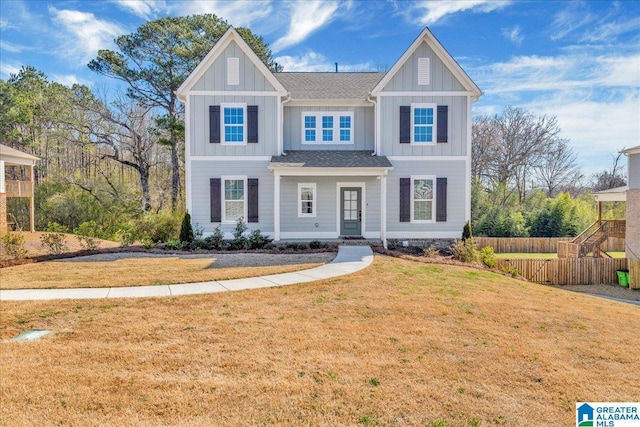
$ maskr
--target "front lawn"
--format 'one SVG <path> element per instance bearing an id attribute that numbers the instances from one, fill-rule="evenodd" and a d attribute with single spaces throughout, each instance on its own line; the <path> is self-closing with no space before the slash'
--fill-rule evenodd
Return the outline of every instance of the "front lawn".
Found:
<path id="1" fill-rule="evenodd" d="M 373 266 L 352 275 L 299 285 L 207 295 L 141 299 L 11 302 L 0 302 L 0 420 L 13 426 L 51 425 L 300 426 L 545 426 L 574 424 L 576 401 L 640 401 L 637 361 L 638 331 L 629 325 L 640 325 L 640 311 L 637 307 L 507 278 L 490 272 L 451 265 L 434 265 L 376 255 Z M 27 329 L 50 329 L 54 332 L 37 341 L 19 342 L 8 339 Z"/>

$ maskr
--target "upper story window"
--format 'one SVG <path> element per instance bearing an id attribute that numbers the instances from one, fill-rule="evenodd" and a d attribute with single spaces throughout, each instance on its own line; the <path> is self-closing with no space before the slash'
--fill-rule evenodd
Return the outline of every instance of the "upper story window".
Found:
<path id="1" fill-rule="evenodd" d="M 353 112 L 303 112 L 302 116 L 303 128 L 302 136 L 303 144 L 353 144 Z"/>
<path id="2" fill-rule="evenodd" d="M 435 142 L 435 131 L 437 127 L 436 120 L 436 104 L 411 104 L 411 142 L 417 144 L 431 144 Z"/>
<path id="3" fill-rule="evenodd" d="M 222 104 L 221 106 L 222 138 L 222 142 L 226 144 L 243 144 L 247 142 L 246 137 L 246 104 Z"/>

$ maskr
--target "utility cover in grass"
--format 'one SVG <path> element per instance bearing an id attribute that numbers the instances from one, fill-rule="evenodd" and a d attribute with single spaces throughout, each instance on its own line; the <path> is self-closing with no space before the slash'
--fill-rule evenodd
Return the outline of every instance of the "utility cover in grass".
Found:
<path id="1" fill-rule="evenodd" d="M 40 338 L 50 333 L 52 331 L 50 330 L 29 330 L 21 333 L 14 337 L 13 340 L 35 340 Z"/>

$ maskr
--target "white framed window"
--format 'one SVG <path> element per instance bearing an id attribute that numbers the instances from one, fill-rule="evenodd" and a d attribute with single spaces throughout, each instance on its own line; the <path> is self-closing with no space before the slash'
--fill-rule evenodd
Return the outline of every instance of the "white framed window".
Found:
<path id="1" fill-rule="evenodd" d="M 298 183 L 298 217 L 316 217 L 316 183 Z"/>
<path id="2" fill-rule="evenodd" d="M 227 103 L 220 105 L 221 120 L 220 121 L 222 129 L 221 136 L 221 142 L 224 144 L 247 144 L 247 105 L 243 103 Z"/>
<path id="3" fill-rule="evenodd" d="M 437 116 L 437 104 L 421 104 L 411 104 L 411 142 L 414 144 L 433 144 L 436 142 Z"/>
<path id="4" fill-rule="evenodd" d="M 435 222 L 436 180 L 436 176 L 411 176 L 411 189 L 412 193 L 411 204 L 411 222 Z"/>
<path id="5" fill-rule="evenodd" d="M 430 59 L 426 57 L 418 58 L 418 85 L 430 85 Z"/>
<path id="6" fill-rule="evenodd" d="M 227 223 L 234 223 L 241 217 L 247 219 L 247 207 L 246 200 L 247 178 L 246 176 L 221 176 L 222 188 L 221 194 L 222 202 L 222 222 Z"/>
<path id="7" fill-rule="evenodd" d="M 354 140 L 353 137 L 353 112 L 345 111 L 341 112 L 302 112 L 302 144 L 352 144 Z"/>
<path id="8" fill-rule="evenodd" d="M 227 60 L 227 85 L 239 85 L 240 81 L 239 70 L 239 58 L 235 57 L 228 57 Z"/>

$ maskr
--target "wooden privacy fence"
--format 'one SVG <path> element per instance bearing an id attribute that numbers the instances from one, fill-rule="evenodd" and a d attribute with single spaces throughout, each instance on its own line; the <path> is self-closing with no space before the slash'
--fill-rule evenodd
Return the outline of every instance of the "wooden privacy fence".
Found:
<path id="1" fill-rule="evenodd" d="M 626 270 L 628 265 L 626 258 L 587 258 L 547 259 L 496 259 L 497 268 L 507 269 L 515 268 L 520 275 L 533 282 L 556 285 L 574 285 L 607 284 L 618 283 L 617 270 Z"/>
<path id="2" fill-rule="evenodd" d="M 474 237 L 479 248 L 487 246 L 493 247 L 494 251 L 498 253 L 553 253 L 557 252 L 558 242 L 562 241 L 569 242 L 574 239 L 571 237 L 547 238 L 513 238 L 491 237 Z M 614 237 L 609 237 L 607 243 L 602 245 L 603 249 L 610 251 L 625 251 L 625 242 L 624 238 Z"/>
<path id="3" fill-rule="evenodd" d="M 630 288 L 635 289 L 640 289 L 640 260 L 636 260 L 628 259 L 628 267 L 630 275 L 630 281 L 629 279 Z"/>

